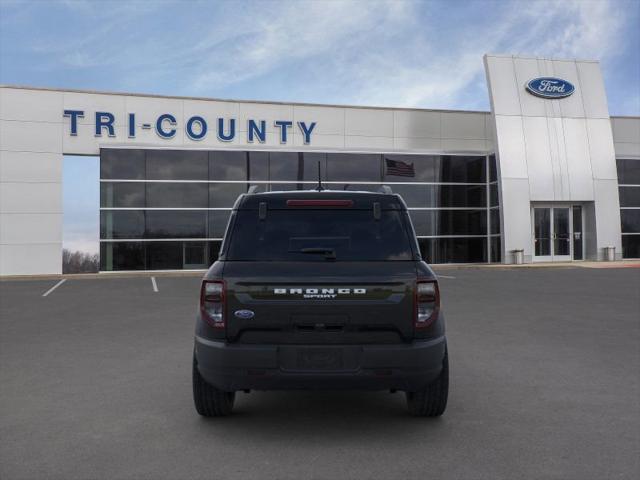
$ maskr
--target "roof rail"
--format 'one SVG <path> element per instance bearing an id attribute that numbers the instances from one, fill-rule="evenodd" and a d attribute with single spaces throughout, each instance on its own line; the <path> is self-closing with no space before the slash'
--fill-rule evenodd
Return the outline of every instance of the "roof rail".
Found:
<path id="1" fill-rule="evenodd" d="M 261 185 L 252 185 L 248 190 L 247 194 L 254 194 L 259 192 L 260 186 Z"/>
<path id="2" fill-rule="evenodd" d="M 378 190 L 379 193 L 387 194 L 391 194 L 393 193 L 391 187 L 387 185 L 381 185 Z"/>

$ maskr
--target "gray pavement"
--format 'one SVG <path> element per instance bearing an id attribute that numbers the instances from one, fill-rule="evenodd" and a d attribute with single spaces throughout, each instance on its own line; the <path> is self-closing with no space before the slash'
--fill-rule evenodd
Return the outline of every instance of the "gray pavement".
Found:
<path id="1" fill-rule="evenodd" d="M 350 392 L 256 392 L 238 395 L 235 414 L 227 419 L 200 419 L 192 405 L 190 376 L 193 326 L 200 278 L 156 276 L 156 293 L 149 277 L 81 279 L 71 278 L 45 297 L 41 296 L 59 280 L 0 281 L 0 479 L 179 479 L 218 478 L 338 479 L 445 478 L 476 479 L 636 479 L 640 473 L 640 268 L 605 269 L 561 268 L 511 269 L 443 268 L 441 286 L 447 318 L 452 379 L 449 406 L 442 419 L 417 419 L 407 415 L 402 394 Z"/>

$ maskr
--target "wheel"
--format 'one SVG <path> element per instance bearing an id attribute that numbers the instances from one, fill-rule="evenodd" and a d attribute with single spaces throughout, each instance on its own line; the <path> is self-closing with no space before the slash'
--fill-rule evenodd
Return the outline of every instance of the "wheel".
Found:
<path id="1" fill-rule="evenodd" d="M 207 417 L 216 417 L 229 415 L 232 411 L 235 398 L 235 392 L 224 392 L 207 383 L 200 374 L 197 367 L 196 361 L 194 355 L 192 373 L 193 393 L 195 408 L 200 415 Z"/>
<path id="2" fill-rule="evenodd" d="M 412 415 L 419 416 L 434 417 L 441 416 L 444 412 L 446 408 L 448 395 L 449 375 L 448 360 L 448 354 L 445 347 L 445 354 L 443 360 L 443 366 L 441 372 L 438 377 L 423 390 L 415 392 L 406 392 L 407 404 L 407 408 Z"/>

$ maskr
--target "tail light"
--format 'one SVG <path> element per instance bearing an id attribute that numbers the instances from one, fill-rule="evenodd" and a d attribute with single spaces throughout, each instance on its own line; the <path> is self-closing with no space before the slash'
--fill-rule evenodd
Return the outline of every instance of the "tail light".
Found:
<path id="1" fill-rule="evenodd" d="M 216 281 L 204 280 L 201 288 L 200 307 L 202 318 L 214 328 L 225 328 L 225 285 L 223 281 Z"/>
<path id="2" fill-rule="evenodd" d="M 433 280 L 424 281 L 418 280 L 416 284 L 415 297 L 415 328 L 425 328 L 432 324 L 437 318 L 440 307 L 440 298 L 438 285 L 437 281 Z"/>

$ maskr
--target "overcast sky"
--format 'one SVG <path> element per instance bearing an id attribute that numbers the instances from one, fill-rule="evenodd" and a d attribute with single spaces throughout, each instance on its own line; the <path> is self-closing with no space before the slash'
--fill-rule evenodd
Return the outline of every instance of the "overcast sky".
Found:
<path id="1" fill-rule="evenodd" d="M 242 99 L 483 110 L 489 109 L 482 59 L 483 53 L 511 53 L 563 58 L 599 59 L 602 65 L 611 115 L 640 115 L 640 1 L 589 0 L 535 1 L 333 1 L 293 2 L 134 1 L 0 1 L 0 83 L 22 85 Z M 97 168 L 92 166 L 90 176 L 71 166 L 72 172 L 66 172 L 65 211 L 75 213 L 65 215 L 65 241 L 71 236 L 95 243 L 96 211 L 80 197 L 81 184 L 97 186 Z"/>

